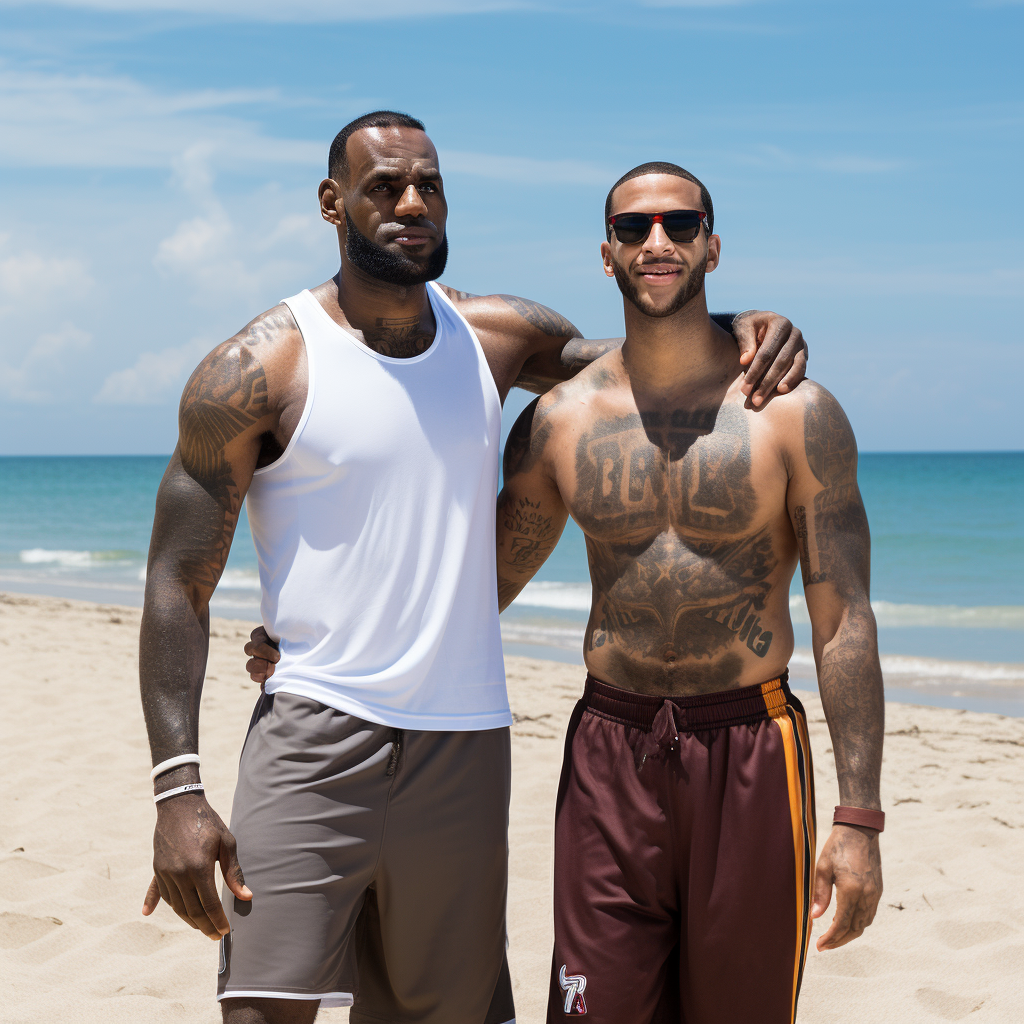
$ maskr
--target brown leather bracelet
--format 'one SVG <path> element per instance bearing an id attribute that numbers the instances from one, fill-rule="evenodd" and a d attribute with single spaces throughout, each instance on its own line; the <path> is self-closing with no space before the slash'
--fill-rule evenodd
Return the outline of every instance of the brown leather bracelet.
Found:
<path id="1" fill-rule="evenodd" d="M 884 831 L 885 815 L 883 811 L 844 806 L 835 806 L 833 824 L 847 824 L 870 828 L 880 832 Z"/>

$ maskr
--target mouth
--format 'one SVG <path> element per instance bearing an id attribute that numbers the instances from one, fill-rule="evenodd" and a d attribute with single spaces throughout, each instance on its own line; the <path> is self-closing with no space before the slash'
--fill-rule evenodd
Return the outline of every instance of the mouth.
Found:
<path id="1" fill-rule="evenodd" d="M 415 248 L 426 244 L 433 239 L 434 235 L 422 229 L 409 228 L 392 236 L 389 240 L 402 246 L 408 248 Z"/>
<path id="2" fill-rule="evenodd" d="M 638 268 L 638 273 L 648 284 L 656 286 L 664 286 L 674 283 L 681 277 L 684 268 L 677 264 L 656 265 L 642 266 Z"/>

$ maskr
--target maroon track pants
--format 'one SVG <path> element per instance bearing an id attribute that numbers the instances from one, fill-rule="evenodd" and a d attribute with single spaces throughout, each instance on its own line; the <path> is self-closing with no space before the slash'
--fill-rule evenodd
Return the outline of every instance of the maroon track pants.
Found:
<path id="1" fill-rule="evenodd" d="M 652 697 L 618 689 L 588 676 L 585 692 L 570 721 L 556 811 L 554 890 L 555 943 L 548 1011 L 548 1024 L 561 1024 L 574 1015 L 609 1024 L 645 1024 L 682 1021 L 686 1024 L 781 1024 L 793 1021 L 809 936 L 815 845 L 813 782 L 805 714 L 782 678 L 754 686 L 685 698 Z"/>

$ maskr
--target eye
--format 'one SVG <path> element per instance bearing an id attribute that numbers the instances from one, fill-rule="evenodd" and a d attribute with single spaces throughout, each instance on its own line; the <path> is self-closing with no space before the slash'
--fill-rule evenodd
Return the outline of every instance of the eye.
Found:
<path id="1" fill-rule="evenodd" d="M 371 192 L 381 192 L 390 191 L 390 185 L 385 182 L 380 182 L 371 189 Z"/>
<path id="2" fill-rule="evenodd" d="M 423 191 L 435 193 L 439 190 L 438 189 L 435 183 L 429 182 L 425 182 L 418 186 L 420 192 L 425 192 Z"/>

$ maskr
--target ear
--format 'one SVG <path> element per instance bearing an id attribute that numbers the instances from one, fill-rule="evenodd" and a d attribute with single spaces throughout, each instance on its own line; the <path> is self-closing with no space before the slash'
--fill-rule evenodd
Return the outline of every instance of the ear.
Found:
<path id="1" fill-rule="evenodd" d="M 720 235 L 711 235 L 708 241 L 708 257 L 705 272 L 710 273 L 718 266 L 720 261 L 721 243 Z"/>
<path id="2" fill-rule="evenodd" d="M 343 227 L 345 223 L 345 208 L 340 187 L 334 179 L 325 179 L 320 184 L 318 191 L 320 203 L 321 215 L 324 220 L 338 227 Z"/>
<path id="3" fill-rule="evenodd" d="M 610 277 L 614 277 L 614 270 L 611 257 L 611 245 L 607 242 L 603 242 L 600 247 L 600 251 L 606 276 Z"/>

